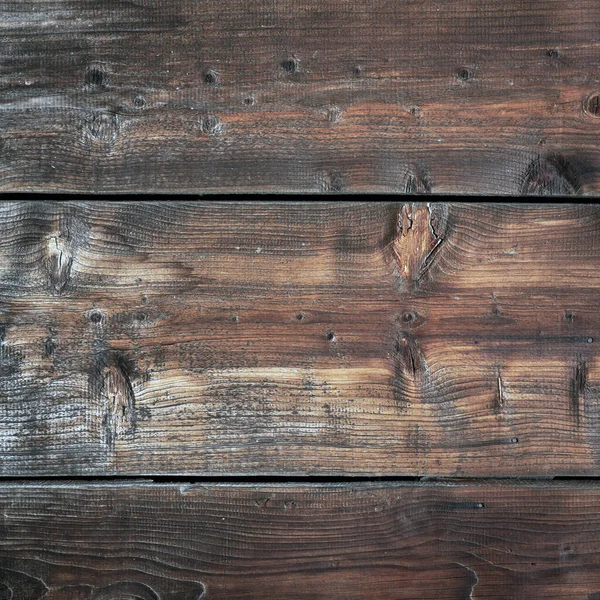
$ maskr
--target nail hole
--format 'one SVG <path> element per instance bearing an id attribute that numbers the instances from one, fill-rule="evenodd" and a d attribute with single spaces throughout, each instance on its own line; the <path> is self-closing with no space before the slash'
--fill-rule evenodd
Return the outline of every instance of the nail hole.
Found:
<path id="1" fill-rule="evenodd" d="M 111 144 L 115 143 L 118 137 L 120 128 L 120 122 L 119 118 L 116 114 L 108 112 L 101 112 L 90 115 L 85 121 L 85 130 L 87 135 L 95 142 L 105 144 Z"/>
<path id="2" fill-rule="evenodd" d="M 204 82 L 209 85 L 215 85 L 219 83 L 220 77 L 218 72 L 212 69 L 209 69 L 205 72 L 204 77 Z"/>
<path id="3" fill-rule="evenodd" d="M 137 321 L 142 322 L 146 321 L 147 320 L 147 316 L 145 313 L 141 312 L 140 312 L 138 313 L 137 313 L 136 317 L 135 317 Z"/>
<path id="4" fill-rule="evenodd" d="M 547 52 L 547 56 L 554 59 L 558 58 L 560 55 L 560 51 L 557 49 L 548 49 Z"/>
<path id="5" fill-rule="evenodd" d="M 292 57 L 284 60 L 281 64 L 282 68 L 288 73 L 294 73 L 298 72 L 300 67 L 298 59 Z"/>
<path id="6" fill-rule="evenodd" d="M 458 79 L 464 82 L 471 80 L 473 78 L 473 74 L 469 69 L 465 68 L 461 68 L 458 72 L 457 75 Z"/>
<path id="7" fill-rule="evenodd" d="M 133 103 L 136 108 L 141 108 L 145 107 L 146 103 L 146 100 L 143 96 L 139 95 L 134 98 Z"/>
<path id="8" fill-rule="evenodd" d="M 299 313 L 296 315 L 296 319 L 299 321 L 303 321 L 305 319 L 305 315 L 303 313 Z"/>
<path id="9" fill-rule="evenodd" d="M 415 313 L 411 311 L 407 311 L 402 314 L 401 318 L 403 322 L 408 323 L 412 323 L 416 318 L 416 317 Z"/>
<path id="10" fill-rule="evenodd" d="M 239 321 L 239 316 L 237 315 L 233 315 L 231 319 L 233 321 L 231 322 L 238 323 Z"/>
<path id="11" fill-rule="evenodd" d="M 91 68 L 86 71 L 85 77 L 85 84 L 89 86 L 98 87 L 105 87 L 107 83 L 108 79 L 106 73 L 101 70 L 97 68 Z"/>
<path id="12" fill-rule="evenodd" d="M 251 106 L 255 104 L 255 102 L 256 102 L 254 97 L 246 97 L 243 101 L 244 105 L 249 106 Z"/>
<path id="13" fill-rule="evenodd" d="M 354 67 L 353 72 L 355 76 L 360 76 L 363 72 L 363 67 L 359 65 L 358 65 Z"/>
<path id="14" fill-rule="evenodd" d="M 327 333 L 326 336 L 329 341 L 336 341 L 336 337 L 334 333 L 334 332 L 331 331 Z"/>
<path id="15" fill-rule="evenodd" d="M 501 311 L 499 307 L 493 307 L 492 311 L 492 315 L 496 316 L 500 316 L 501 315 Z"/>
<path id="16" fill-rule="evenodd" d="M 103 317 L 101 313 L 96 311 L 91 313 L 90 317 L 89 317 L 91 322 L 96 324 L 101 322 Z"/>
<path id="17" fill-rule="evenodd" d="M 565 312 L 564 319 L 564 320 L 568 322 L 572 322 L 574 319 L 574 314 L 571 312 Z"/>

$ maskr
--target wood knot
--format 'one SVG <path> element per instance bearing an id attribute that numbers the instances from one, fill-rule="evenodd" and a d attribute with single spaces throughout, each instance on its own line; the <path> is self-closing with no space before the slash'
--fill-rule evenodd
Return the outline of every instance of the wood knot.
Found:
<path id="1" fill-rule="evenodd" d="M 58 345 L 58 343 L 54 337 L 53 338 L 54 332 L 47 336 L 43 343 L 44 356 L 51 357 L 54 353 Z M 1 595 L 0 599 L 1 600 Z"/>
<path id="2" fill-rule="evenodd" d="M 394 348 L 395 363 L 400 368 L 402 373 L 412 379 L 418 376 L 422 371 L 424 367 L 424 360 L 419 346 L 414 336 L 406 332 L 400 331 L 396 337 Z"/>
<path id="3" fill-rule="evenodd" d="M 47 252 L 48 256 L 47 261 L 47 270 L 53 290 L 59 295 L 64 292 L 71 278 L 71 272 L 74 258 L 73 253 L 72 241 L 69 237 L 60 234 L 50 237 Z"/>
<path id="4" fill-rule="evenodd" d="M 13 591 L 7 584 L 0 582 L 0 600 L 11 600 L 15 597 Z"/>
<path id="5" fill-rule="evenodd" d="M 588 115 L 596 118 L 600 117 L 600 93 L 593 93 L 584 100 L 584 112 Z"/>
<path id="6" fill-rule="evenodd" d="M 464 67 L 459 69 L 457 73 L 457 77 L 460 81 L 465 82 L 472 80 L 474 76 L 473 72 L 468 68 Z"/>
<path id="7" fill-rule="evenodd" d="M 328 172 L 323 174 L 320 182 L 320 186 L 323 192 L 335 193 L 339 193 L 344 191 L 346 186 L 344 178 L 342 174 L 337 172 Z"/>
<path id="8" fill-rule="evenodd" d="M 90 394 L 97 399 L 102 411 L 102 438 L 109 449 L 114 449 L 117 439 L 134 431 L 136 417 L 136 400 L 132 383 L 139 375 L 134 363 L 121 353 L 117 352 L 102 351 L 97 354 L 89 376 Z"/>
<path id="9" fill-rule="evenodd" d="M 282 61 L 281 66 L 284 71 L 291 74 L 299 72 L 300 68 L 300 62 L 296 57 L 290 57 Z"/>
<path id="10" fill-rule="evenodd" d="M 99 324 L 103 322 L 104 318 L 104 316 L 102 312 L 95 310 L 89 314 L 89 320 L 94 324 Z"/>
<path id="11" fill-rule="evenodd" d="M 224 128 L 224 125 L 218 117 L 214 115 L 207 115 L 201 119 L 200 124 L 200 128 L 203 133 L 210 135 L 217 135 L 223 132 Z"/>
<path id="12" fill-rule="evenodd" d="M 426 319 L 420 314 L 415 310 L 409 309 L 400 314 L 396 319 L 399 326 L 403 328 L 409 328 L 413 329 L 418 327 L 425 323 Z"/>
<path id="13" fill-rule="evenodd" d="M 91 598 L 91 600 L 161 600 L 161 595 L 154 589 L 148 585 L 139 582 L 127 581 L 110 584 L 99 589 L 96 592 Z M 165 598 L 181 600 L 200 600 L 206 595 L 206 586 L 201 582 L 192 581 L 190 582 L 183 582 L 179 585 L 184 589 L 168 594 Z"/>
<path id="14" fill-rule="evenodd" d="M 404 192 L 407 194 L 430 194 L 432 191 L 432 184 L 427 169 L 422 166 L 418 166 L 413 169 L 410 169 L 405 176 L 404 183 Z"/>
<path id="15" fill-rule="evenodd" d="M 97 67 L 90 67 L 85 74 L 84 81 L 86 86 L 91 89 L 101 89 L 107 87 L 108 83 L 108 76 L 106 72 L 101 69 Z"/>
<path id="16" fill-rule="evenodd" d="M 581 188 L 581 169 L 576 163 L 559 154 L 545 157 L 539 157 L 531 162 L 523 175 L 521 185 L 521 194 L 526 195 L 548 196 L 573 195 L 578 194 Z"/>
<path id="17" fill-rule="evenodd" d="M 418 286 L 425 276 L 433 263 L 445 239 L 447 223 L 447 206 L 443 204 L 414 204 L 410 203 L 403 206 L 397 215 L 396 230 L 392 246 L 393 252 L 400 274 L 405 282 L 414 287 Z"/>
<path id="18" fill-rule="evenodd" d="M 119 134 L 120 128 L 120 122 L 119 118 L 116 114 L 109 112 L 100 112 L 94 114 L 85 121 L 85 131 L 90 139 L 98 143 L 113 144 L 116 140 Z"/>
<path id="19" fill-rule="evenodd" d="M 141 583 L 135 582 L 119 582 L 100 588 L 94 595 L 91 600 L 160 600 L 159 594 L 151 587 Z"/>
<path id="20" fill-rule="evenodd" d="M 220 73 L 213 69 L 207 69 L 204 74 L 204 82 L 208 85 L 217 85 L 220 81 Z"/>
<path id="21" fill-rule="evenodd" d="M 18 600 L 22 599 L 33 600 L 40 600 L 48 594 L 49 590 L 44 581 L 39 577 L 39 573 L 31 574 L 24 572 L 26 567 L 21 566 L 21 569 L 14 569 L 4 565 L 9 562 L 9 559 L 3 559 L 0 565 L 0 599 L 5 600 Z"/>
<path id="22" fill-rule="evenodd" d="M 342 122 L 343 109 L 338 106 L 330 106 L 325 109 L 328 121 L 336 124 Z"/>
<path id="23" fill-rule="evenodd" d="M 419 344 L 413 334 L 404 330 L 396 330 L 393 340 L 393 348 L 391 353 L 393 372 L 391 383 L 395 405 L 401 412 L 405 411 L 418 390 L 423 391 L 427 385 L 427 366 Z"/>
<path id="24" fill-rule="evenodd" d="M 68 214 L 60 213 L 56 216 L 53 226 L 53 232 L 45 240 L 45 265 L 52 291 L 59 295 L 65 292 L 70 286 L 73 274 L 73 267 L 78 250 L 81 246 L 86 245 L 89 239 L 89 228 L 85 221 Z"/>

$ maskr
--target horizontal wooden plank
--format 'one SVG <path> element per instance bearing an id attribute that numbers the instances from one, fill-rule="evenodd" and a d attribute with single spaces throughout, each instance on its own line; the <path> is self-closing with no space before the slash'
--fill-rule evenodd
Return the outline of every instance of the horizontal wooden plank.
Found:
<path id="1" fill-rule="evenodd" d="M 442 600 L 485 599 L 593 600 L 600 597 L 600 488 L 596 485 L 552 484 L 408 484 L 284 485 L 163 485 L 141 484 L 4 485 L 0 486 L 0 595 L 21 600 L 199 600 L 260 598 L 344 600 L 368 598 L 374 600 L 438 598 Z"/>
<path id="2" fill-rule="evenodd" d="M 8 191 L 163 192 L 233 191 L 380 192 L 595 195 L 600 192 L 600 156 L 597 142 L 600 125 L 599 37 L 600 17 L 596 0 L 459 0 L 453 2 L 308 0 L 298 3 L 187 0 L 4 0 L 0 8 L 1 59 L 0 64 L 0 189 Z"/>
<path id="3" fill-rule="evenodd" d="M 213 474 L 518 476 L 522 475 L 600 475 L 600 235 L 600 207 L 589 205 L 323 203 L 7 202 L 0 204 L 0 475 Z"/>

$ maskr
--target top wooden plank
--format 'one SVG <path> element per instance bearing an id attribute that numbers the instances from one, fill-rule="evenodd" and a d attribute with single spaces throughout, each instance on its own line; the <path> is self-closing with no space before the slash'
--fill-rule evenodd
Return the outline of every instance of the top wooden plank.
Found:
<path id="1" fill-rule="evenodd" d="M 375 192 L 596 195 L 600 192 L 600 153 L 597 142 L 600 131 L 600 13 L 597 0 L 360 0 L 310 0 L 280 3 L 267 0 L 4 0 L 0 7 L 0 189 L 5 191 L 164 192 L 332 191 Z"/>
<path id="2" fill-rule="evenodd" d="M 532 475 L 600 475 L 600 207 L 445 204 L 285 203 L 4 202 L 0 207 L 0 475 L 180 474 L 513 476 Z"/>

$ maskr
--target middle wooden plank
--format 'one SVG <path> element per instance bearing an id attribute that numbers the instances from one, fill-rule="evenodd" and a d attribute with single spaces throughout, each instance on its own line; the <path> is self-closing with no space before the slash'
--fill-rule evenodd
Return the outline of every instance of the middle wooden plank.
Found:
<path id="1" fill-rule="evenodd" d="M 206 474 L 219 475 L 422 475 L 465 476 L 591 475 L 600 473 L 600 397 L 594 382 L 600 378 L 596 349 L 600 336 L 600 211 L 594 206 L 433 205 L 304 203 L 26 202 L 3 204 L 0 225 L 0 442 L 2 475 Z"/>

